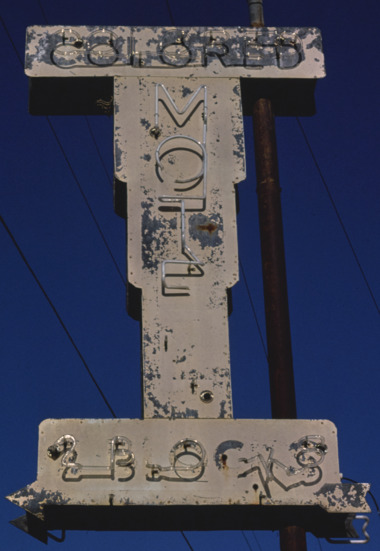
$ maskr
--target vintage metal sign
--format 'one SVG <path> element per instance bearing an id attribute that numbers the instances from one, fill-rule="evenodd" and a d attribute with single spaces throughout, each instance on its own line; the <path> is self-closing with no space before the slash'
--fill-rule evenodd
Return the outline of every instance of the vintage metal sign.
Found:
<path id="1" fill-rule="evenodd" d="M 310 520 L 317 509 L 330 513 L 324 520 L 323 535 L 345 533 L 345 525 L 357 512 L 370 511 L 364 499 L 369 486 L 364 484 L 341 484 L 338 461 L 336 428 L 330 421 L 276 420 L 161 420 L 64 419 L 44 421 L 40 426 L 37 481 L 12 495 L 10 499 L 41 520 L 46 521 L 54 513 L 56 519 L 58 511 L 65 520 L 58 526 L 63 528 L 72 511 L 76 512 L 78 523 L 84 507 L 124 511 L 124 529 L 135 529 L 136 516 L 129 517 L 135 505 L 140 510 L 137 522 L 146 521 L 149 506 L 166 507 L 166 520 L 161 520 L 160 529 L 169 529 L 172 525 L 171 515 L 177 515 L 185 526 L 189 521 L 189 507 L 219 507 L 219 528 L 225 528 L 226 514 L 234 516 L 230 506 L 239 506 L 243 518 L 238 525 L 247 528 L 253 528 L 257 512 L 266 527 L 275 508 L 293 508 L 293 515 L 302 518 L 311 530 L 317 533 L 321 529 Z"/>
<path id="2" fill-rule="evenodd" d="M 273 420 L 232 420 L 227 291 L 238 281 L 235 187 L 246 175 L 240 87 L 241 78 L 312 80 L 324 76 L 320 34 L 317 29 L 93 27 L 50 27 L 29 27 L 27 36 L 26 71 L 30 77 L 47 81 L 64 76 L 67 87 L 78 77 L 114 77 L 115 155 L 115 186 L 124 190 L 122 210 L 127 222 L 128 284 L 141 292 L 144 420 L 47 420 L 40 425 L 37 481 L 8 497 L 27 511 L 26 519 L 17 524 L 44 540 L 48 529 L 237 529 L 250 528 L 271 529 L 296 524 L 322 536 L 343 536 L 350 532 L 350 523 L 356 513 L 369 511 L 365 499 L 367 484 L 340 484 L 336 429 L 329 421 Z"/>
<path id="3" fill-rule="evenodd" d="M 255 29 L 248 27 L 143 27 L 33 26 L 27 30 L 26 72 L 29 77 L 70 76 L 104 75 L 113 76 L 153 76 L 160 77 L 174 74 L 179 77 L 205 77 L 304 78 L 313 79 L 325 76 L 320 30 L 313 28 L 265 28 Z"/>

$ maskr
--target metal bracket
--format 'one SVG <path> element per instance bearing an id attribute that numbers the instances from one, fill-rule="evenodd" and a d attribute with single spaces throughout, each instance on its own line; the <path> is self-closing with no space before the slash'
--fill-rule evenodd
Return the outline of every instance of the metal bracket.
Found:
<path id="1" fill-rule="evenodd" d="M 56 536 L 50 532 L 47 532 L 47 537 L 58 543 L 63 543 L 65 540 L 66 536 L 66 532 L 63 528 L 61 531 L 61 537 Z"/>
<path id="2" fill-rule="evenodd" d="M 356 515 L 350 519 L 348 529 L 354 533 L 356 532 L 353 526 L 353 520 L 363 520 L 362 531 L 364 538 L 360 539 L 359 536 L 356 538 L 339 539 L 325 538 L 329 543 L 336 544 L 364 544 L 370 542 L 370 537 L 366 529 L 367 529 L 370 519 L 365 515 Z"/>

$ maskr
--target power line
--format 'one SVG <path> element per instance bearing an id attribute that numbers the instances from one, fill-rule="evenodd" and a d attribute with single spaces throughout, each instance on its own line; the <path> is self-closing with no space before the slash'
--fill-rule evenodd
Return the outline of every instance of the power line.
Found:
<path id="1" fill-rule="evenodd" d="M 126 281 L 120 269 L 103 232 L 91 207 L 84 191 L 80 184 L 79 180 L 70 162 L 63 146 L 51 121 L 49 117 L 46 117 L 50 129 L 53 134 L 56 141 L 76 184 L 89 211 L 91 216 L 107 250 L 116 269 L 122 281 L 124 286 L 126 286 Z M 13 48 L 22 67 L 23 67 L 23 63 L 14 42 L 13 41 L 10 33 L 2 17 L 0 15 L 1 22 L 11 43 Z"/>
<path id="2" fill-rule="evenodd" d="M 243 276 L 243 278 L 247 292 L 252 311 L 255 320 L 263 350 L 266 358 L 268 361 L 268 355 L 263 336 L 256 312 L 253 301 L 248 284 L 247 278 L 246 277 L 244 268 L 241 260 L 239 257 L 239 263 L 241 272 Z"/>
<path id="3" fill-rule="evenodd" d="M 191 551 L 195 551 L 194 550 L 184 532 L 185 531 L 180 531 L 180 532 L 185 540 L 188 546 Z"/>
<path id="4" fill-rule="evenodd" d="M 112 187 L 112 181 L 108 173 L 104 160 L 102 156 L 93 132 L 87 116 L 84 116 L 88 129 L 89 132 L 95 147 L 97 154 L 101 163 L 107 179 Z M 37 0 L 38 5 L 42 14 L 44 20 L 46 24 L 49 24 L 49 22 L 40 0 Z"/>
<path id="5" fill-rule="evenodd" d="M 37 2 L 39 6 L 41 12 L 44 20 L 45 20 L 45 23 L 48 24 L 48 20 L 45 12 L 42 5 L 40 0 L 37 0 Z"/>
<path id="6" fill-rule="evenodd" d="M 45 297 L 74 348 L 82 362 L 82 363 L 110 412 L 115 419 L 116 414 L 107 399 L 100 386 L 96 380 L 83 356 L 66 326 L 54 305 L 22 251 L 11 231 L 0 214 L 0 220 L 25 264 Z M 50 120 L 47 116 L 46 118 L 66 161 L 87 205 L 96 225 L 111 256 L 124 285 L 126 285 L 125 281 L 118 267 L 106 240 L 95 217 L 73 169 L 69 161 L 62 145 L 58 137 Z M 8 29 L 2 17 L 0 16 L 1 23 L 20 63 L 23 69 L 23 63 L 16 46 Z"/>
<path id="7" fill-rule="evenodd" d="M 324 551 L 322 549 L 322 545 L 320 539 L 315 536 L 317 540 L 319 545 L 320 551 Z"/>
<path id="8" fill-rule="evenodd" d="M 347 230 L 344 224 L 341 216 L 337 208 L 336 204 L 330 191 L 326 180 L 323 174 L 312 148 L 300 119 L 296 117 L 297 122 L 305 141 L 324 187 L 339 222 L 358 267 L 369 292 L 378 314 L 380 314 L 380 309 L 378 305 L 373 292 L 370 285 L 363 268 L 360 262 L 357 254 L 350 238 Z"/>
<path id="9" fill-rule="evenodd" d="M 11 44 L 20 63 L 22 67 L 23 69 L 24 67 L 23 62 L 21 57 L 20 56 L 16 46 L 8 29 L 1 15 L 0 14 L 0 19 L 3 27 Z"/>
<path id="10" fill-rule="evenodd" d="M 113 183 L 111 177 L 110 177 L 106 166 L 104 160 L 102 156 L 93 131 L 90 124 L 89 120 L 87 116 L 84 117 L 84 118 L 86 122 L 88 129 L 89 132 L 96 150 L 98 156 L 103 168 L 104 172 L 109 183 L 111 187 L 113 187 Z"/>
<path id="11" fill-rule="evenodd" d="M 244 531 L 241 531 L 242 534 L 246 542 L 248 547 L 251 550 L 249 551 L 253 551 L 253 549 Z"/>
<path id="12" fill-rule="evenodd" d="M 166 0 L 166 5 L 169 15 L 170 20 L 172 25 L 175 26 L 174 18 L 173 15 L 169 1 L 170 0 Z"/>
<path id="13" fill-rule="evenodd" d="M 80 351 L 74 340 L 53 303 L 28 261 L 2 216 L 0 214 L 0 221 L 8 234 L 22 259 L 44 296 L 66 334 L 69 340 L 74 348 L 91 379 L 95 385 L 104 402 L 114 418 L 117 417 L 113 409 L 107 399 L 100 386 L 93 375 L 91 370 Z"/>
<path id="14" fill-rule="evenodd" d="M 47 115 L 46 119 L 51 130 L 59 147 L 68 167 L 77 186 L 87 207 L 99 233 L 108 252 L 119 275 L 125 287 L 126 286 L 126 282 L 119 267 L 115 258 L 111 250 L 109 245 L 97 219 L 90 205 L 86 195 L 83 189 L 67 155 L 62 144 L 52 123 L 49 117 Z"/>
<path id="15" fill-rule="evenodd" d="M 254 538 L 259 549 L 259 551 L 262 551 L 262 548 L 260 543 L 254 531 L 251 531 L 252 534 Z"/>
<path id="16" fill-rule="evenodd" d="M 79 180 L 70 162 L 63 146 L 49 117 L 45 117 L 53 134 L 69 169 L 78 188 L 87 207 L 99 233 L 117 271 L 125 287 L 126 286 L 126 282 L 103 232 L 91 207 L 84 191 L 79 182 Z M 86 121 L 88 129 L 96 150 L 101 163 L 106 174 L 107 178 L 110 182 L 108 173 L 106 169 L 104 161 L 100 153 L 100 151 L 91 128 L 87 117 L 84 117 Z M 48 20 L 41 3 L 40 0 L 38 0 L 38 4 L 46 24 L 48 24 Z"/>

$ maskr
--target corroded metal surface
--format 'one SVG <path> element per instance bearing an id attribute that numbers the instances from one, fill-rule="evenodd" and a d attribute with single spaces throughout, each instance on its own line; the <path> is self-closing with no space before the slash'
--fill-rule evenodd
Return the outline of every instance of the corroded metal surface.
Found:
<path id="1" fill-rule="evenodd" d="M 320 31 L 315 28 L 265 28 L 255 29 L 248 27 L 137 27 L 107 26 L 103 27 L 85 26 L 34 26 L 27 29 L 26 70 L 28 76 L 134 76 L 153 76 L 160 77 L 174 74 L 179 77 L 206 77 L 287 78 L 319 78 L 325 75 Z"/>
<path id="2" fill-rule="evenodd" d="M 44 508 L 54 506 L 74 506 L 85 505 L 113 507 L 136 505 L 201 505 L 318 506 L 329 512 L 351 514 L 370 511 L 364 499 L 369 486 L 365 484 L 341 484 L 339 471 L 336 428 L 330 421 L 284 420 L 98 420 L 45 420 L 40 426 L 38 469 L 37 481 L 9 497 L 11 501 L 40 518 L 44 518 Z"/>
<path id="3" fill-rule="evenodd" d="M 159 417 L 203 417 L 212 418 L 232 416 L 227 308 L 226 290 L 238 281 L 238 259 L 234 184 L 245 178 L 244 155 L 244 140 L 238 79 L 221 79 L 135 78 L 115 78 L 115 176 L 127 185 L 127 239 L 128 281 L 142 290 L 142 314 L 144 418 Z"/>

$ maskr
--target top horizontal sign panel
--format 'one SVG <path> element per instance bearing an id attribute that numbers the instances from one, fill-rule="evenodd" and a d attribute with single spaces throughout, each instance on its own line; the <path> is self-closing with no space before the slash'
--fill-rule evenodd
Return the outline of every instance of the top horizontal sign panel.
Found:
<path id="1" fill-rule="evenodd" d="M 26 48 L 26 74 L 31 77 L 137 76 L 222 77 L 267 78 L 289 78 L 312 79 L 325 77 L 324 60 L 320 30 L 312 28 L 193 27 L 154 27 L 34 26 L 27 29 Z"/>

